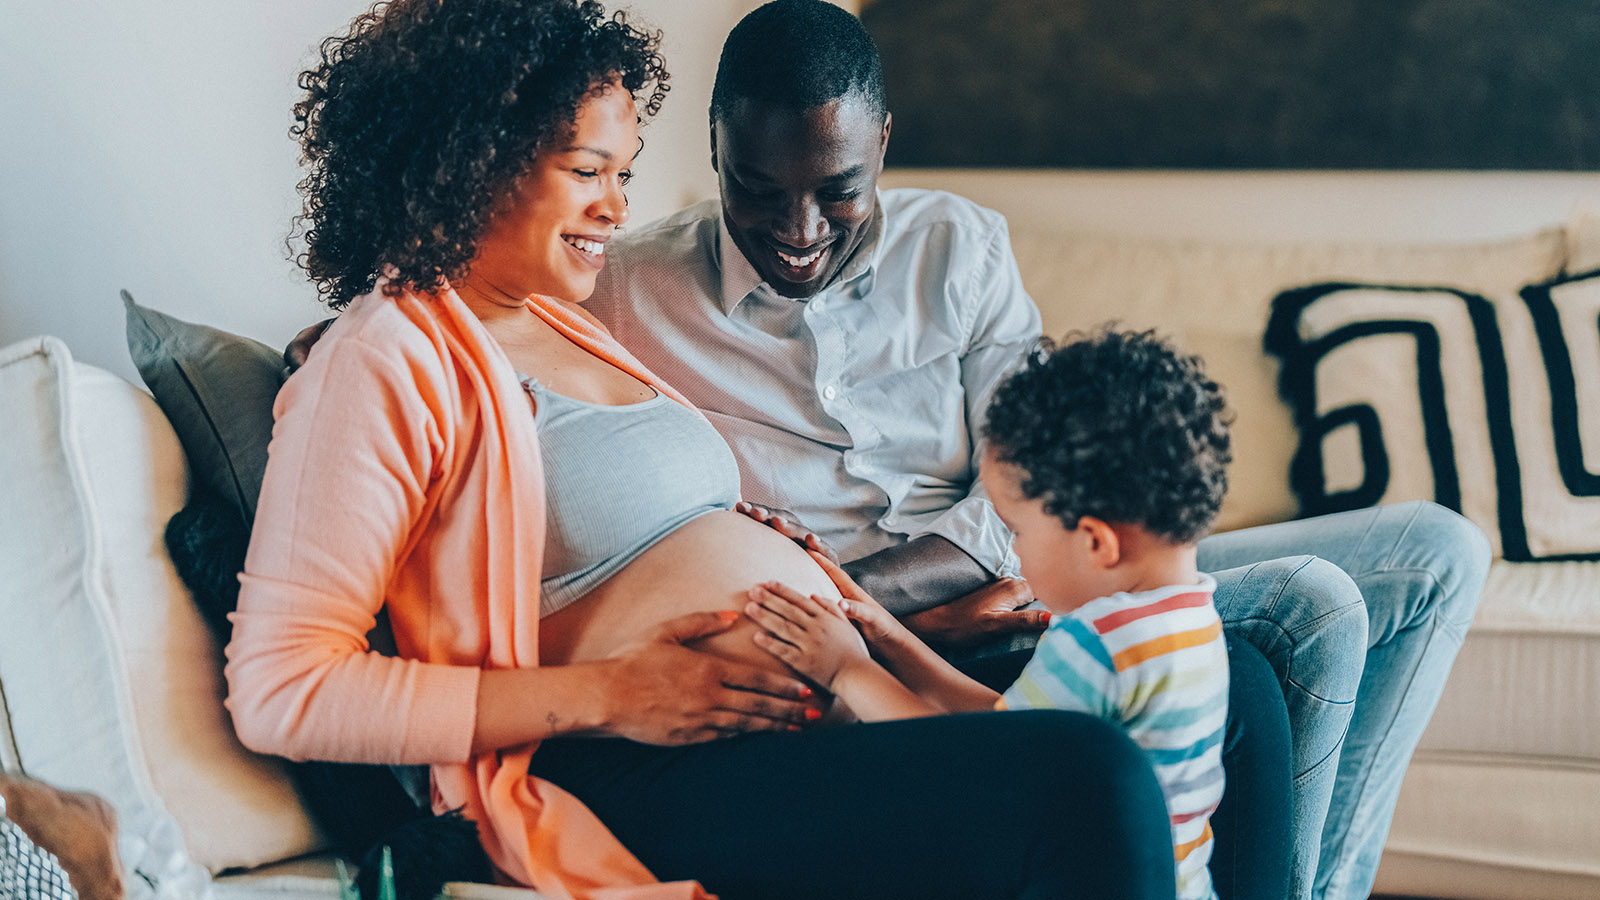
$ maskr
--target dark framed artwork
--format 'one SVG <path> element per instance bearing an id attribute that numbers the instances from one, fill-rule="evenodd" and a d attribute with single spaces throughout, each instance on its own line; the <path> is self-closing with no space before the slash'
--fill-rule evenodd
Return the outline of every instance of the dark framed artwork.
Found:
<path id="1" fill-rule="evenodd" d="M 882 51 L 894 123 L 888 163 L 895 166 L 1586 170 L 1600 168 L 1600 3 L 1595 0 L 867 0 L 860 15 Z"/>

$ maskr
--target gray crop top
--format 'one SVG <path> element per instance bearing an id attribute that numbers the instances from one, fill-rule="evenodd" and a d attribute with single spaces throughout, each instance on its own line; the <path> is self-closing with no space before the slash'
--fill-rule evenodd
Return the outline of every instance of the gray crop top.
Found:
<path id="1" fill-rule="evenodd" d="M 719 433 L 700 416 L 663 394 L 639 403 L 617 406 L 588 403 L 554 393 L 530 377 L 521 381 L 536 403 L 535 420 L 543 459 L 547 525 L 541 589 L 541 615 L 549 615 L 588 593 L 670 532 L 704 513 L 732 508 L 739 498 L 740 483 L 737 463 Z"/>

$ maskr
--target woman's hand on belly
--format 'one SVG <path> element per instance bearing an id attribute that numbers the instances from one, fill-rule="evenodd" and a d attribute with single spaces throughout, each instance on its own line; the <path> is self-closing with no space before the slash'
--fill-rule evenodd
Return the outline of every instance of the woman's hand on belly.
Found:
<path id="1" fill-rule="evenodd" d="M 828 697 L 811 696 L 796 708 L 795 701 L 811 690 L 789 668 L 753 643 L 757 627 L 741 614 L 749 587 L 775 579 L 805 592 L 838 596 L 832 581 L 804 550 L 774 530 L 740 514 L 728 511 L 703 515 L 672 532 L 586 596 L 540 621 L 540 654 L 542 666 L 602 662 L 602 670 L 622 673 L 607 685 L 619 705 L 602 731 L 657 743 L 700 739 L 752 729 L 767 730 L 821 720 Z"/>
<path id="2" fill-rule="evenodd" d="M 609 717 L 607 732 L 644 743 L 671 745 L 688 744 L 751 731 L 797 730 L 801 724 L 821 717 L 812 690 L 793 677 L 684 646 L 689 641 L 702 641 L 732 628 L 739 620 L 738 615 L 724 610 L 685 614 L 657 625 L 649 634 L 618 649 L 607 669 L 613 684 L 607 693 L 618 705 Z"/>

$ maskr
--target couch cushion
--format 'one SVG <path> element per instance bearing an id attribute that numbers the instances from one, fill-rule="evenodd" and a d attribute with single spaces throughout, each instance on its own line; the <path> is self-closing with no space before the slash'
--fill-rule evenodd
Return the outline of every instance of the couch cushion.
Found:
<path id="1" fill-rule="evenodd" d="M 183 455 L 170 426 L 147 394 L 102 370 L 74 364 L 61 342 L 43 337 L 0 350 L 0 414 L 9 432 L 0 446 L 0 549 L 0 670 L 16 764 L 30 775 L 67 787 L 95 791 L 116 805 L 123 828 L 124 863 L 159 877 L 185 878 L 183 850 L 209 870 L 255 865 L 312 851 L 323 845 L 277 761 L 255 756 L 239 746 L 222 705 L 221 654 L 176 577 L 161 541 L 163 526 L 184 500 L 188 484 Z"/>
<path id="2" fill-rule="evenodd" d="M 280 353 L 256 341 L 206 326 L 189 323 L 138 305 L 127 291 L 123 291 L 128 345 L 133 362 L 178 435 L 196 481 L 241 509 L 247 522 L 252 520 L 266 463 L 273 424 L 272 405 L 286 374 Z"/>
<path id="3" fill-rule="evenodd" d="M 1266 345 L 1284 360 L 1281 386 L 1302 430 L 1289 478 L 1306 514 L 1316 514 L 1413 499 L 1430 499 L 1461 512 L 1486 531 L 1499 554 L 1514 561 L 1600 556 L 1600 436 L 1600 348 L 1595 324 L 1600 312 L 1600 273 L 1589 273 L 1495 293 L 1480 293 L 1447 286 L 1322 284 L 1286 292 L 1276 299 Z"/>
<path id="4" fill-rule="evenodd" d="M 1549 764 L 1600 760 L 1600 603 L 1600 562 L 1511 563 L 1499 560 L 1492 566 L 1480 605 L 1429 726 L 1419 745 L 1419 752 L 1495 754 Z"/>
<path id="5" fill-rule="evenodd" d="M 1600 830 L 1600 805 L 1585 799 L 1600 796 L 1600 606 L 1594 602 L 1600 580 L 1600 562 L 1501 562 L 1493 563 L 1476 615 L 1430 723 L 1407 770 L 1377 880 L 1379 892 L 1496 900 L 1512 896 L 1559 900 L 1595 897 L 1600 886 L 1600 856 L 1594 851 Z"/>
<path id="6" fill-rule="evenodd" d="M 1056 233 L 1033 229 L 1014 229 L 1013 243 L 1026 286 L 1040 308 L 1046 333 L 1054 335 L 1113 319 L 1131 327 L 1155 327 L 1206 359 L 1208 370 L 1225 388 L 1238 415 L 1234 431 L 1235 477 L 1217 523 L 1220 530 L 1284 520 L 1296 515 L 1295 499 L 1284 488 L 1297 435 L 1288 409 L 1276 394 L 1277 364 L 1261 350 L 1261 337 L 1272 299 L 1286 289 L 1326 281 L 1444 284 L 1491 295 L 1557 277 L 1568 250 L 1560 228 L 1488 243 L 1410 245 L 1399 242 L 1345 243 L 1251 243 L 1199 242 Z"/>
<path id="7" fill-rule="evenodd" d="M 1477 900 L 1591 900 L 1600 895 L 1600 855 L 1595 852 L 1600 826 L 1600 767 L 1592 763 L 1554 764 L 1487 755 L 1467 756 L 1418 751 L 1407 772 L 1375 885 L 1376 893 Z"/>

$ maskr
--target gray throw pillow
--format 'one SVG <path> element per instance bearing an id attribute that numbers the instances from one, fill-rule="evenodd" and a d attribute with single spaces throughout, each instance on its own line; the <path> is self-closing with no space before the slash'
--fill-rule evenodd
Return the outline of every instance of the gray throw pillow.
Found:
<path id="1" fill-rule="evenodd" d="M 120 292 L 126 307 L 126 333 L 132 361 L 177 434 L 187 456 L 194 481 L 223 498 L 240 511 L 246 526 L 253 522 L 273 425 L 272 403 L 287 374 L 280 353 L 262 343 L 210 327 L 186 322 L 138 305 L 126 290 Z"/>

